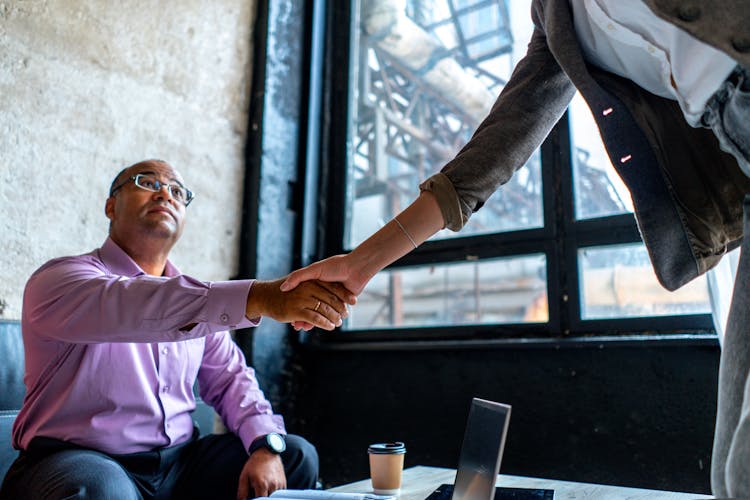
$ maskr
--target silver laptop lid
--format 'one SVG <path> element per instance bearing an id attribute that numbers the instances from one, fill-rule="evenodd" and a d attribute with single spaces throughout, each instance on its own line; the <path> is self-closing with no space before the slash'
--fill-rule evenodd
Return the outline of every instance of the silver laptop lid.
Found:
<path id="1" fill-rule="evenodd" d="M 452 500 L 470 500 L 485 499 L 492 500 L 495 493 L 495 485 L 501 462 L 510 418 L 511 406 L 473 397 L 460 454 Z"/>

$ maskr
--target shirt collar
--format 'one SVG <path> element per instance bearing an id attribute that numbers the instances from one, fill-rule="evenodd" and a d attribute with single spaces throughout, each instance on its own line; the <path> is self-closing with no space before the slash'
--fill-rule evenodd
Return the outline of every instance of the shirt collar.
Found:
<path id="1" fill-rule="evenodd" d="M 132 277 L 144 275 L 146 274 L 134 260 L 120 247 L 110 237 L 109 236 L 99 250 L 99 256 L 101 260 L 109 270 L 118 275 Z M 163 276 L 168 277 L 172 277 L 180 275 L 179 270 L 167 259 Z"/>

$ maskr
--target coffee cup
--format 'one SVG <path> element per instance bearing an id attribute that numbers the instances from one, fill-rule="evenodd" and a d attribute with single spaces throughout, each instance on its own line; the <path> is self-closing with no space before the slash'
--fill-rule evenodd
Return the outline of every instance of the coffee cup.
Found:
<path id="1" fill-rule="evenodd" d="M 375 494 L 388 495 L 397 495 L 400 491 L 403 466 L 406 449 L 403 442 L 392 442 L 388 443 L 378 443 L 370 445 L 368 449 L 372 486 Z"/>

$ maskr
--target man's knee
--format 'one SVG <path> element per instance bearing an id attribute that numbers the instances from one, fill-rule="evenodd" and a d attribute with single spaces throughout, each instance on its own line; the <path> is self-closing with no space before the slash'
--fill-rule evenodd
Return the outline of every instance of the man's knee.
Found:
<path id="1" fill-rule="evenodd" d="M 142 498 L 135 485 L 123 468 L 110 458 L 97 452 L 77 450 L 66 450 L 49 456 L 20 472 L 10 486 L 15 498 L 77 498 L 96 499 L 100 498 L 137 499 Z"/>
<path id="2" fill-rule="evenodd" d="M 283 455 L 284 465 L 286 471 L 288 487 L 294 489 L 305 489 L 314 488 L 318 479 L 319 469 L 319 460 L 316 448 L 308 441 L 302 437 L 294 434 L 290 434 L 286 436 L 287 448 Z"/>

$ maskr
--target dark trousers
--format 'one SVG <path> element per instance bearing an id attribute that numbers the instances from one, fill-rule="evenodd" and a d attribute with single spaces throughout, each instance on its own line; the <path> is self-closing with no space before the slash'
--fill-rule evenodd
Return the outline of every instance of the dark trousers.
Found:
<path id="1" fill-rule="evenodd" d="M 161 450 L 123 455 L 110 455 L 49 438 L 35 438 L 27 451 L 23 452 L 10 468 L 0 491 L 0 498 L 17 500 L 79 498 L 104 499 L 236 499 L 240 473 L 249 456 L 242 443 L 233 433 L 196 437 L 183 444 Z M 287 478 L 287 487 L 297 489 L 315 488 L 318 474 L 318 456 L 314 446 L 300 436 L 288 435 L 286 451 L 281 455 Z"/>

